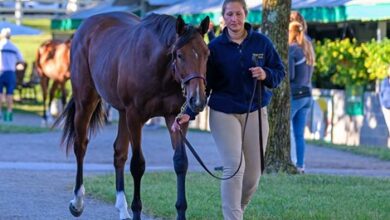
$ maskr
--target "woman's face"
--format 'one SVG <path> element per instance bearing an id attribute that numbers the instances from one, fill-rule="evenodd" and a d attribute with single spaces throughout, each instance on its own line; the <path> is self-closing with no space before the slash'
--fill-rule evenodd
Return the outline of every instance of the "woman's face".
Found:
<path id="1" fill-rule="evenodd" d="M 246 17 L 245 11 L 241 3 L 237 2 L 231 2 L 226 5 L 225 10 L 223 17 L 224 19 L 225 25 L 230 31 L 237 32 L 244 30 L 244 26 Z"/>

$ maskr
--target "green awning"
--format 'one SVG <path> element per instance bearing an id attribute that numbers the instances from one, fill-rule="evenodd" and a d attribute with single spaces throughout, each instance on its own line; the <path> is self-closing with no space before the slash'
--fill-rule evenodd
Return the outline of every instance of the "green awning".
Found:
<path id="1" fill-rule="evenodd" d="M 58 30 L 62 31 L 73 30 L 77 29 L 82 22 L 84 20 L 80 19 L 72 19 L 68 18 L 66 19 L 52 19 L 51 22 L 51 29 L 54 30 Z"/>
<path id="2" fill-rule="evenodd" d="M 292 9 L 299 11 L 305 18 L 307 22 L 331 23 L 336 22 L 341 22 L 355 20 L 367 21 L 368 20 L 390 20 L 390 4 L 381 4 L 379 5 L 355 5 L 332 7 L 320 7 L 302 8 Z M 204 17 L 208 15 L 214 24 L 218 24 L 221 15 L 220 12 L 212 12 L 208 13 L 188 14 L 182 15 L 185 21 L 194 24 L 198 24 Z M 248 22 L 259 25 L 261 22 L 261 10 L 250 10 L 247 18 Z"/>
<path id="3" fill-rule="evenodd" d="M 367 21 L 368 20 L 390 20 L 390 0 L 345 0 L 341 1 L 327 0 L 315 0 L 311 1 L 303 0 L 293 0 L 293 9 L 299 11 L 305 18 L 307 22 L 329 23 L 340 22 L 355 20 Z M 153 12 L 177 15 L 181 14 L 187 23 L 198 24 L 203 20 L 205 16 L 209 16 L 211 20 L 215 25 L 219 24 L 221 14 L 220 9 L 222 0 L 204 0 L 203 3 L 198 0 L 190 0 L 168 7 L 159 9 Z M 77 18 L 70 18 L 66 19 L 53 19 L 51 25 L 52 29 L 61 30 L 72 30 L 77 28 L 80 24 L 82 20 Z M 251 23 L 257 25 L 261 25 L 261 0 L 247 0 L 248 5 L 251 5 L 247 20 Z"/>
<path id="4" fill-rule="evenodd" d="M 369 20 L 386 20 L 390 19 L 390 0 L 342 0 L 338 1 L 330 0 L 314 0 L 310 1 L 306 0 L 293 0 L 292 5 L 293 10 L 299 11 L 305 18 L 307 22 L 318 22 L 320 23 L 341 22 L 353 20 L 360 20 L 364 21 Z M 204 17 L 208 15 L 214 24 L 218 24 L 220 19 L 221 13 L 220 8 L 215 8 L 219 4 L 217 0 L 209 0 L 210 5 L 204 4 L 202 11 L 197 1 L 188 0 L 180 4 L 156 10 L 157 13 L 180 14 L 184 17 L 185 21 L 194 24 L 199 23 Z M 255 2 L 251 0 L 250 3 L 252 7 L 249 6 L 249 14 L 247 20 L 251 23 L 259 25 L 261 22 L 261 0 Z"/>

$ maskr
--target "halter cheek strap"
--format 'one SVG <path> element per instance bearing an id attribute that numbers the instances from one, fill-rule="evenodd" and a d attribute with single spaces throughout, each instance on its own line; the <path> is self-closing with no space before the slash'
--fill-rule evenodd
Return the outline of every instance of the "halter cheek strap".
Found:
<path id="1" fill-rule="evenodd" d="M 188 74 L 186 77 L 182 78 L 178 71 L 175 69 L 177 69 L 176 64 L 176 60 L 174 59 L 172 64 L 172 68 L 173 74 L 176 80 L 180 83 L 182 88 L 193 79 L 198 78 L 203 79 L 203 80 L 206 85 L 206 78 L 202 75 L 200 73 L 196 73 L 196 72 Z"/>

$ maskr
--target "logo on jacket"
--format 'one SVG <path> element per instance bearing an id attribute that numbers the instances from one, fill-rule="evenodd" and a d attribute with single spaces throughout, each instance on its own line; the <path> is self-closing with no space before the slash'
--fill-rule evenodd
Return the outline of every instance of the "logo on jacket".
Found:
<path id="1" fill-rule="evenodd" d="M 252 56 L 252 61 L 256 67 L 257 66 L 260 65 L 259 62 L 262 58 L 263 59 L 264 54 L 262 53 L 253 53 Z"/>

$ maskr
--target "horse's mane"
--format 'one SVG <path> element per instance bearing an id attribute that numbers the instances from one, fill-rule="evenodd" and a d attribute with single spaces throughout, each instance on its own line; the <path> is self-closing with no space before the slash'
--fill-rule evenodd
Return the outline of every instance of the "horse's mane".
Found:
<path id="1" fill-rule="evenodd" d="M 147 28 L 155 32 L 158 37 L 159 35 L 159 41 L 164 45 L 169 48 L 175 43 L 176 37 L 176 20 L 173 16 L 167 15 L 151 14 L 146 17 L 141 21 L 140 26 L 141 27 Z M 180 37 L 176 43 L 175 47 L 176 49 L 180 48 L 192 39 L 198 30 L 194 26 L 190 25 L 186 25 L 185 31 Z"/>
<path id="2" fill-rule="evenodd" d="M 164 45 L 168 47 L 169 47 L 174 44 L 176 37 L 176 20 L 173 16 L 167 15 L 151 14 L 141 20 L 140 27 L 146 28 L 156 33 L 156 34 L 159 38 L 159 41 Z"/>

